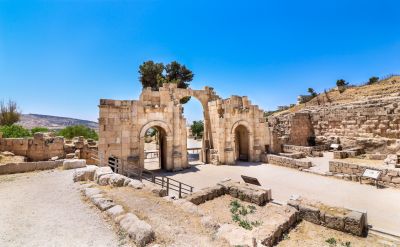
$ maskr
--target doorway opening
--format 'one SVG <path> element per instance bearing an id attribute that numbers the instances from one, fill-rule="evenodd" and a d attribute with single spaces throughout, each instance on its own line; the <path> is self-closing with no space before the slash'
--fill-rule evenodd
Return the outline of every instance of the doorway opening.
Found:
<path id="1" fill-rule="evenodd" d="M 186 144 L 188 161 L 189 165 L 193 165 L 202 164 L 203 155 L 203 150 L 204 142 L 203 144 L 204 132 L 204 110 L 202 105 L 198 99 L 194 97 L 190 97 L 188 102 L 183 105 L 183 115 L 186 120 L 187 146 Z"/>
<path id="2" fill-rule="evenodd" d="M 235 159 L 238 161 L 249 161 L 249 132 L 246 127 L 242 125 L 238 125 L 235 130 Z"/>
<path id="3" fill-rule="evenodd" d="M 145 133 L 144 140 L 144 169 L 149 170 L 155 170 L 166 169 L 167 152 L 166 151 L 167 146 L 166 137 L 166 132 L 162 127 L 154 126 L 147 129 Z"/>

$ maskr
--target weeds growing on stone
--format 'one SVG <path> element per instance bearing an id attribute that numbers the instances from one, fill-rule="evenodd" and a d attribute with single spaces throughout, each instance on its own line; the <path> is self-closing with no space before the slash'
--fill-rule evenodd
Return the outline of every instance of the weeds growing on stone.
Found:
<path id="1" fill-rule="evenodd" d="M 331 246 L 337 246 L 338 242 L 335 238 L 330 238 L 325 241 L 326 242 Z M 340 246 L 349 247 L 351 247 L 351 242 L 347 241 L 348 242 L 340 242 Z"/>

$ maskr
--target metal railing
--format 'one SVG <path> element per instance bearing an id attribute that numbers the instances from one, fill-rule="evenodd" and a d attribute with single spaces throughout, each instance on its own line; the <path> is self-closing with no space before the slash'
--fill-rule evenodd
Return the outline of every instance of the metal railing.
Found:
<path id="1" fill-rule="evenodd" d="M 108 164 L 110 168 L 111 168 L 113 172 L 118 173 L 120 172 L 120 161 L 117 157 L 111 156 L 108 159 Z"/>

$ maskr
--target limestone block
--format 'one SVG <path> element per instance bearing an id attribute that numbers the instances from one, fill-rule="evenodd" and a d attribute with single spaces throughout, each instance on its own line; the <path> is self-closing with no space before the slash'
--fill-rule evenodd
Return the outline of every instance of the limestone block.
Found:
<path id="1" fill-rule="evenodd" d="M 97 182 L 99 178 L 103 175 L 108 174 L 112 174 L 113 172 L 110 167 L 106 166 L 104 167 L 99 167 L 95 172 L 94 177 L 94 181 L 96 181 Z"/>
<path id="2" fill-rule="evenodd" d="M 324 219 L 324 223 L 326 227 L 341 231 L 345 230 L 344 229 L 344 218 L 340 216 L 336 216 L 329 214 L 326 213 Z"/>
<path id="3" fill-rule="evenodd" d="M 98 197 L 93 199 L 93 203 L 102 211 L 108 210 L 110 208 L 114 206 L 115 206 L 115 204 L 112 200 L 108 198 Z"/>
<path id="4" fill-rule="evenodd" d="M 144 186 L 144 184 L 138 180 L 134 179 L 131 179 L 131 180 L 127 186 L 137 189 L 142 189 Z"/>
<path id="5" fill-rule="evenodd" d="M 320 224 L 320 210 L 314 207 L 308 205 L 300 204 L 299 207 L 299 216 L 300 218 L 318 225 Z"/>
<path id="6" fill-rule="evenodd" d="M 121 219 L 119 223 L 122 229 L 126 231 L 135 243 L 137 246 L 142 247 L 154 240 L 155 235 L 153 230 L 151 226 L 147 223 L 141 220 L 135 215 L 131 213 L 128 213 Z"/>
<path id="7" fill-rule="evenodd" d="M 116 205 L 106 210 L 106 212 L 110 217 L 114 219 L 119 216 L 125 213 L 125 212 L 122 206 L 120 205 Z"/>
<path id="8" fill-rule="evenodd" d="M 119 174 L 112 174 L 109 179 L 108 184 L 109 182 L 109 185 L 116 187 L 122 187 L 124 184 L 126 179 L 130 180 L 129 179 L 129 178 Z"/>
<path id="9" fill-rule="evenodd" d="M 86 167 L 86 160 L 82 159 L 83 160 L 76 159 L 78 160 L 64 160 L 63 164 L 63 168 L 67 170 L 70 169 L 74 169 L 79 168 Z"/>
<path id="10" fill-rule="evenodd" d="M 345 225 L 344 226 L 344 230 L 349 233 L 359 236 L 362 236 L 364 232 L 366 223 L 366 216 L 364 213 L 353 211 L 349 212 L 351 213 L 346 214 L 344 221 Z"/>
<path id="11" fill-rule="evenodd" d="M 103 192 L 100 189 L 96 188 L 85 188 L 83 192 L 85 196 L 90 197 L 92 195 L 99 194 Z"/>
<path id="12" fill-rule="evenodd" d="M 110 184 L 109 180 L 116 174 L 113 173 L 108 173 L 110 174 L 105 174 L 99 177 L 99 179 L 97 181 L 98 184 L 102 186 L 105 186 Z"/>
<path id="13" fill-rule="evenodd" d="M 83 168 L 79 168 L 74 171 L 73 180 L 74 182 L 83 181 L 89 181 L 87 180 L 93 181 L 95 172 L 98 168 L 97 166 L 91 165 L 86 166 L 88 167 Z"/>

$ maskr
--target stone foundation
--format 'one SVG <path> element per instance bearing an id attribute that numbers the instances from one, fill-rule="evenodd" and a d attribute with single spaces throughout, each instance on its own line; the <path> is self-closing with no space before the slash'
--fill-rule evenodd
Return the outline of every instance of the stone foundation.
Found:
<path id="1" fill-rule="evenodd" d="M 287 204 L 299 210 L 298 219 L 301 220 L 305 220 L 315 224 L 324 226 L 329 228 L 348 233 L 358 236 L 365 236 L 367 229 L 367 213 L 361 212 L 356 211 L 343 208 L 332 207 L 318 202 L 309 200 L 302 198 L 291 200 Z"/>
<path id="2" fill-rule="evenodd" d="M 366 169 L 378 170 L 381 171 L 381 175 L 378 179 L 378 184 L 398 188 L 400 188 L 400 168 L 385 168 L 373 166 L 362 165 L 354 164 L 338 161 L 329 161 L 329 171 L 333 173 L 335 177 L 342 178 L 344 179 L 358 182 L 360 179 L 360 177 Z M 372 183 L 372 180 L 365 178 L 362 180 L 371 181 Z"/>
<path id="3" fill-rule="evenodd" d="M 306 169 L 312 167 L 312 163 L 313 162 L 309 161 L 298 160 L 296 159 L 275 155 L 269 154 L 265 156 L 266 158 L 263 162 L 276 165 L 283 166 L 291 168 L 300 169 Z"/>

